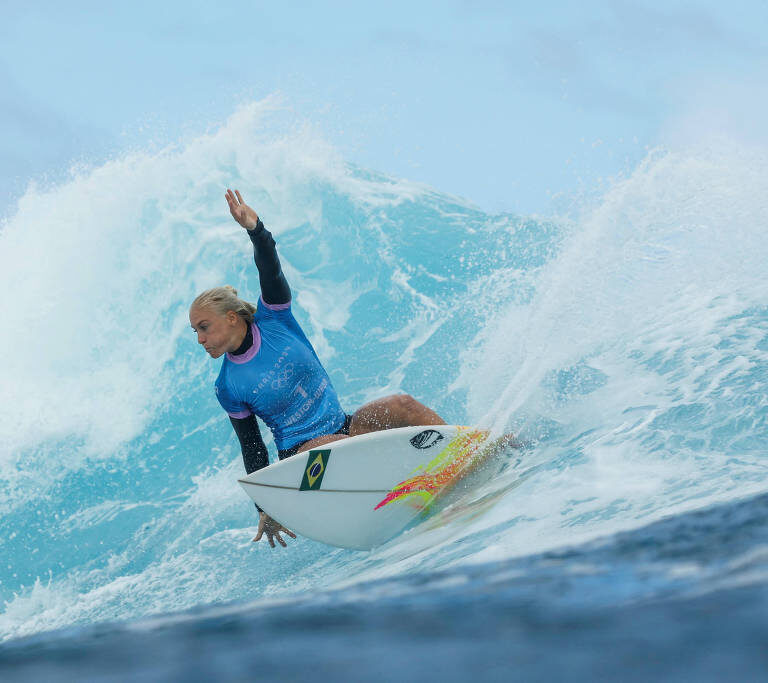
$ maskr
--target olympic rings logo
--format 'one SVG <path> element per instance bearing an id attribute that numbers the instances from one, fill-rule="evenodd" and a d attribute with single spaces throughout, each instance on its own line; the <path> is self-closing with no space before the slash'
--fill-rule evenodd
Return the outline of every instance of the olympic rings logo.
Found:
<path id="1" fill-rule="evenodd" d="M 279 390 L 285 387 L 288 382 L 294 374 L 294 364 L 290 362 L 281 368 L 276 377 L 271 384 L 273 390 Z"/>

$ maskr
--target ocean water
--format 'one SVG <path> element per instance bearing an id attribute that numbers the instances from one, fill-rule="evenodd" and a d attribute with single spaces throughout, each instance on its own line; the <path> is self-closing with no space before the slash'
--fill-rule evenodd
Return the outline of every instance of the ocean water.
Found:
<path id="1" fill-rule="evenodd" d="M 0 316 L 6 327 L 0 343 L 0 676 L 13 680 L 242 679 L 256 674 L 290 679 L 509 678 L 528 680 L 596 676 L 716 680 L 725 675 L 762 676 L 768 669 L 768 533 L 765 522 L 768 505 L 768 279 L 768 154 L 734 144 L 650 150 L 640 165 L 554 216 L 495 215 L 432 188 L 351 166 L 310 127 L 286 122 L 280 107 L 269 100 L 245 106 L 213 132 L 161 150 L 138 150 L 97 167 L 77 167 L 65 183 L 31 186 L 0 228 Z M 198 348 L 186 317 L 189 303 L 202 289 L 229 282 L 254 301 L 259 289 L 248 240 L 229 217 L 222 194 L 236 186 L 273 232 L 295 297 L 295 312 L 324 362 L 347 410 L 387 393 L 406 391 L 436 409 L 447 421 L 518 432 L 528 445 L 499 464 L 494 477 L 463 489 L 458 502 L 372 552 L 347 551 L 299 538 L 286 550 L 251 543 L 257 519 L 236 480 L 243 470 L 236 439 L 211 390 L 219 366 Z"/>

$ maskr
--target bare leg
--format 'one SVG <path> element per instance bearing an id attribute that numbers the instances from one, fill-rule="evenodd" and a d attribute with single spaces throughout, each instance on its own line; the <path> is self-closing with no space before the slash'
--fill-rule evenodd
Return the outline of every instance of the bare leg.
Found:
<path id="1" fill-rule="evenodd" d="M 444 420 L 436 413 L 407 394 L 397 394 L 373 401 L 364 405 L 354 413 L 351 421 L 349 435 L 354 436 L 361 434 L 395 428 L 416 425 L 435 425 L 446 424 Z"/>
<path id="2" fill-rule="evenodd" d="M 341 439 L 350 438 L 344 434 L 330 434 L 328 435 L 323 435 L 312 439 L 302 444 L 300 451 L 305 451 L 316 448 Z"/>
<path id="3" fill-rule="evenodd" d="M 354 413 L 350 425 L 349 436 L 353 436 L 383 430 L 414 425 L 435 425 L 446 424 L 444 420 L 436 413 L 407 394 L 398 394 L 375 400 L 364 405 Z M 349 437 L 342 434 L 328 434 L 311 439 L 301 445 L 300 451 L 306 451 Z"/>

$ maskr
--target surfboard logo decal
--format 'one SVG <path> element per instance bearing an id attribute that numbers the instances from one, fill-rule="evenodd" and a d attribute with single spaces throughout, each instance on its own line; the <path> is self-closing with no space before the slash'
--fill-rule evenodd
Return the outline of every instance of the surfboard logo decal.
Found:
<path id="1" fill-rule="evenodd" d="M 410 442 L 413 447 L 419 449 L 426 449 L 433 446 L 445 437 L 439 432 L 433 429 L 429 429 L 419 433 L 410 439 Z"/>
<path id="2" fill-rule="evenodd" d="M 319 490 L 321 485 L 331 451 L 331 449 L 323 450 L 311 450 L 308 455 L 306 468 L 299 489 L 300 491 L 311 490 Z"/>

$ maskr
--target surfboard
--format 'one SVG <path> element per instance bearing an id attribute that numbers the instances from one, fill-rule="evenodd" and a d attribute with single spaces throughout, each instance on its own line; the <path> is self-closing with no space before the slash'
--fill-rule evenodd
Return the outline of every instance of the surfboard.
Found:
<path id="1" fill-rule="evenodd" d="M 490 441 L 486 430 L 460 426 L 440 425 L 436 426 L 415 426 L 370 433 L 340 440 L 269 465 L 238 480 L 246 492 L 268 515 L 296 533 L 327 544 L 346 548 L 369 549 L 388 541 L 419 517 L 427 514 L 438 499 L 498 450 L 500 439 Z"/>

